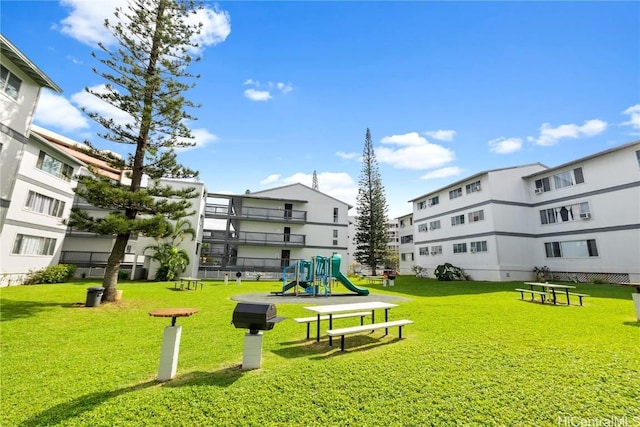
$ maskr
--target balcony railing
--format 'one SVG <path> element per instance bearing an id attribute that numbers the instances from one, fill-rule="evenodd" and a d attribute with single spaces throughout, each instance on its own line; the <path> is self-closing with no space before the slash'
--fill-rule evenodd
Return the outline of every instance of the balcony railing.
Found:
<path id="1" fill-rule="evenodd" d="M 80 266 L 102 266 L 106 265 L 110 254 L 109 252 L 94 252 L 72 251 L 62 251 L 59 263 L 65 264 L 74 264 Z M 131 253 L 129 254 L 125 254 L 122 264 L 125 265 L 132 265 L 136 259 L 136 255 Z M 145 255 L 139 255 L 138 257 L 137 264 L 143 264 L 145 259 Z"/>
<path id="2" fill-rule="evenodd" d="M 307 211 L 295 210 L 254 207 L 243 207 L 239 213 L 234 214 L 229 212 L 229 207 L 224 205 L 207 204 L 205 210 L 205 215 L 208 217 L 225 217 L 230 216 L 234 218 L 238 218 L 260 220 L 286 222 L 305 222 L 307 217 Z"/>
<path id="3" fill-rule="evenodd" d="M 264 245 L 277 246 L 304 246 L 306 242 L 306 235 L 300 234 L 278 233 L 250 232 L 233 232 L 229 233 L 222 231 L 205 230 L 203 234 L 203 242 L 228 241 L 233 243 L 242 244 Z"/>
<path id="4" fill-rule="evenodd" d="M 295 259 L 262 258 L 240 257 L 227 257 L 229 258 L 207 256 L 200 259 L 200 270 L 214 270 L 218 269 L 248 271 L 264 271 L 279 272 L 286 267 L 298 261 Z"/>

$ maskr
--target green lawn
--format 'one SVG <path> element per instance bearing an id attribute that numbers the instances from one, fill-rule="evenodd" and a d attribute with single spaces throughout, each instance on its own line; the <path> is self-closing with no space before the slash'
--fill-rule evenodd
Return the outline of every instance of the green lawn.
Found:
<path id="1" fill-rule="evenodd" d="M 520 301 L 520 293 L 513 291 L 523 283 L 443 282 L 400 276 L 394 288 L 366 285 L 374 293 L 397 295 L 412 299 L 389 312 L 391 319 L 409 318 L 416 323 L 403 328 L 403 340 L 397 341 L 397 327 L 388 338 L 380 332 L 347 337 L 347 352 L 328 347 L 326 339 L 319 343 L 304 340 L 306 327 L 287 319 L 264 334 L 262 370 L 241 371 L 244 331 L 229 324 L 236 302 L 230 299 L 234 294 L 276 291 L 278 282 L 244 282 L 240 285 L 206 282 L 203 291 L 174 291 L 171 284 L 122 282 L 123 302 L 92 308 L 83 307 L 87 287 L 100 284 L 87 281 L 67 284 L 13 287 L 0 289 L 1 390 L 0 425 L 5 426 L 316 426 L 494 426 L 623 425 L 640 426 L 640 326 L 636 319 L 629 288 L 610 285 L 578 284 L 578 292 L 590 294 L 582 306 L 554 306 Z M 165 307 L 193 307 L 201 310 L 194 316 L 177 320 L 183 327 L 177 378 L 167 383 L 156 382 L 162 331 L 170 319 L 149 317 L 149 310 Z M 312 315 L 300 304 L 278 304 L 278 315 L 290 318 Z M 358 324 L 359 319 L 342 319 L 340 325 Z"/>

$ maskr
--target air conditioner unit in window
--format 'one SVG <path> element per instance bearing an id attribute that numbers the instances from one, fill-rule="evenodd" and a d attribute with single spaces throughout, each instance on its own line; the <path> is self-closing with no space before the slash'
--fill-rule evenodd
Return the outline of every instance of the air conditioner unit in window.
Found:
<path id="1" fill-rule="evenodd" d="M 427 204 L 428 207 L 430 207 L 434 204 L 430 201 L 428 201 Z"/>
<path id="2" fill-rule="evenodd" d="M 534 192 L 536 193 L 534 194 L 540 194 L 544 193 L 544 188 L 536 188 Z"/>
<path id="3" fill-rule="evenodd" d="M 435 255 L 438 253 L 435 251 L 431 251 L 431 255 Z"/>
<path id="4" fill-rule="evenodd" d="M 470 251 L 471 253 L 475 253 L 476 251 L 476 249 L 475 248 L 471 248 Z"/>
<path id="5" fill-rule="evenodd" d="M 476 191 L 480 191 L 481 190 L 481 186 L 479 183 L 475 185 L 475 189 Z"/>
<path id="6" fill-rule="evenodd" d="M 587 212 L 588 213 L 580 213 L 580 218 L 583 219 L 589 219 L 591 218 L 591 214 Z"/>

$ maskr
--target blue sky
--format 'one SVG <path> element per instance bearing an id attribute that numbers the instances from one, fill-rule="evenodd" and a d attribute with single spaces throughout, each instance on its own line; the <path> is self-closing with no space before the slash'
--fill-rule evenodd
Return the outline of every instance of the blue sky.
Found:
<path id="1" fill-rule="evenodd" d="M 243 193 L 298 182 L 311 186 L 313 170 L 317 171 L 320 190 L 355 206 L 366 128 L 370 128 L 392 218 L 412 211 L 408 200 L 480 171 L 538 162 L 552 166 L 640 138 L 640 2 L 238 2 L 206 2 L 202 60 L 190 69 L 202 76 L 187 97 L 203 106 L 192 113 L 200 120 L 191 123 L 198 145 L 179 154 L 180 162 L 198 171 L 210 192 Z M 89 138 L 97 147 L 123 153 L 125 148 L 96 139 L 97 125 L 80 113 L 80 107 L 101 108 L 83 89 L 106 83 L 91 68 L 98 65 L 90 55 L 98 41 L 110 42 L 101 24 L 122 1 L 2 1 L 0 31 L 63 89 L 64 93 L 43 92 L 35 123 L 79 142 Z"/>

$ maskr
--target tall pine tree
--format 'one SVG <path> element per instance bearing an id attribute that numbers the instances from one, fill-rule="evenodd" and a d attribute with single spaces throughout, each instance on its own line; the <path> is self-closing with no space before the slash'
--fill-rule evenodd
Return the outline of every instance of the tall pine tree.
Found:
<path id="1" fill-rule="evenodd" d="M 92 54 L 103 66 L 103 71 L 93 70 L 107 81 L 104 91 L 85 89 L 95 96 L 129 115 L 130 119 L 125 125 L 97 112 L 85 111 L 106 130 L 98 136 L 114 142 L 131 145 L 135 148 L 126 160 L 113 165 L 129 170 L 130 184 L 117 183 L 99 176 L 81 177 L 76 192 L 92 206 L 108 210 L 106 217 L 93 218 L 88 211 L 74 209 L 69 220 L 69 226 L 83 230 L 116 237 L 107 264 L 103 281 L 105 301 L 114 301 L 119 270 L 129 238 L 133 235 L 156 237 L 166 234 L 168 221 L 175 221 L 185 216 L 191 204 L 187 199 L 195 196 L 193 189 L 178 190 L 158 184 L 162 177 L 182 178 L 195 177 L 198 173 L 178 164 L 174 148 L 193 145 L 191 132 L 184 122 L 194 118 L 184 109 L 197 107 L 182 94 L 194 86 L 195 77 L 186 70 L 193 59 L 191 54 L 197 46 L 190 41 L 200 32 L 200 25 L 188 24 L 190 16 L 202 7 L 191 0 L 129 0 L 127 9 L 116 8 L 114 24 L 106 20 L 105 25 L 118 42 L 117 48 L 112 50 L 100 43 L 101 55 Z M 149 177 L 149 185 L 143 188 L 143 179 Z"/>
<path id="2" fill-rule="evenodd" d="M 357 199 L 357 212 L 356 245 L 355 258 L 359 263 L 370 267 L 372 275 L 376 275 L 377 264 L 384 262 L 387 257 L 388 245 L 388 236 L 386 227 L 388 207 L 375 153 L 372 144 L 370 131 L 367 127 L 362 160 L 362 167 L 359 179 L 359 187 Z"/>

